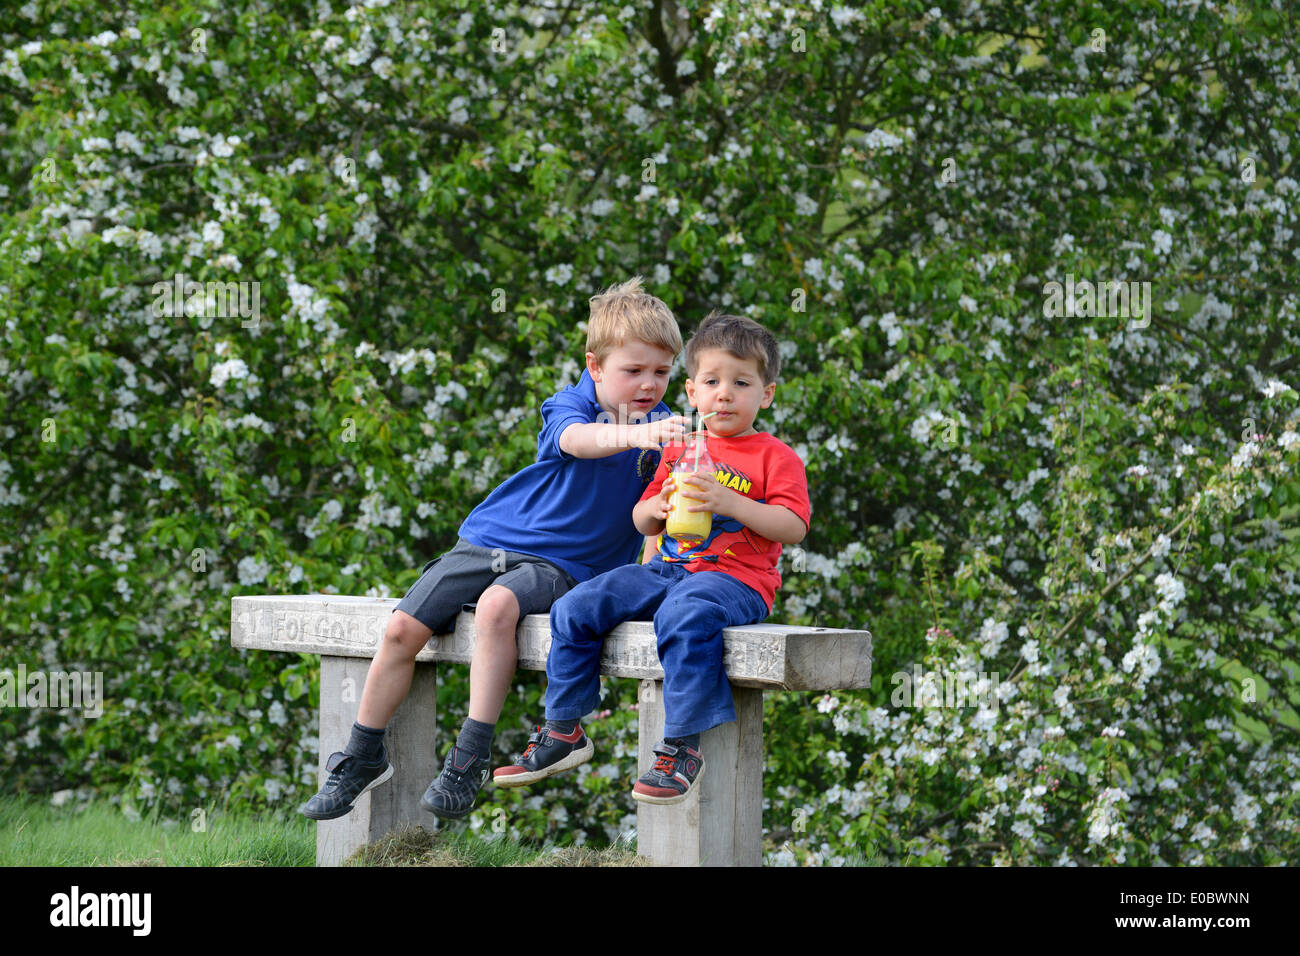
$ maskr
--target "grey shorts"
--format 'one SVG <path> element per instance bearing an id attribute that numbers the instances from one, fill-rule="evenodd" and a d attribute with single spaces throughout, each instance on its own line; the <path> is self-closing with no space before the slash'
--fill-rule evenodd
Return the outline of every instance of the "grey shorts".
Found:
<path id="1" fill-rule="evenodd" d="M 456 616 L 463 610 L 471 610 L 485 590 L 494 584 L 505 587 L 515 595 L 520 608 L 520 616 L 535 613 L 548 613 L 552 604 L 578 583 L 571 575 L 541 557 L 500 549 L 487 549 L 458 538 L 457 544 L 449 551 L 425 565 L 419 578 L 404 595 L 396 608 L 414 617 L 438 635 L 452 629 Z"/>

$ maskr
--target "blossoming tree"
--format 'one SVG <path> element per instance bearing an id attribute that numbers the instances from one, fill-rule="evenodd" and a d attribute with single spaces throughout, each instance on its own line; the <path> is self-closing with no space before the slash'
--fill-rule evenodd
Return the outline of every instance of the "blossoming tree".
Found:
<path id="1" fill-rule="evenodd" d="M 763 426 L 795 446 L 807 463 L 815 517 L 804 546 L 787 554 L 775 619 L 873 630 L 878 687 L 822 699 L 769 695 L 767 828 L 773 862 L 1272 863 L 1296 856 L 1297 424 L 1297 32 L 1276 3 L 1181 7 L 1067 2 L 673 3 L 504 4 L 295 2 L 213 5 L 25 4 L 0 25 L 0 527 L 0 666 L 102 669 L 110 691 L 104 715 L 0 709 L 0 777 L 19 790 L 112 794 L 129 812 L 286 803 L 310 792 L 314 779 L 314 662 L 235 654 L 226 643 L 231 594 L 315 590 L 398 596 L 494 484 L 532 459 L 540 400 L 578 376 L 587 295 L 641 272 L 690 329 L 714 305 L 758 317 L 779 335 L 787 365 Z M 536 796 L 491 793 L 472 825 L 504 806 L 515 835 L 611 839 L 630 824 L 634 693 L 611 682 L 602 712 L 610 762 Z M 980 700 L 934 704 L 937 681 L 973 673 Z M 523 678 L 501 726 L 537 711 L 538 683 Z M 450 701 L 467 692 L 463 675 L 447 676 Z"/>

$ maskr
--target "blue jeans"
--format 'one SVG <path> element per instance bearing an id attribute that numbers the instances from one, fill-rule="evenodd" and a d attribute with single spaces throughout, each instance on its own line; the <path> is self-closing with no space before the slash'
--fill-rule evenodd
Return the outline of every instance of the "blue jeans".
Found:
<path id="1" fill-rule="evenodd" d="M 659 657 L 664 669 L 665 737 L 682 737 L 737 719 L 724 666 L 722 628 L 763 622 L 769 611 L 760 593 L 723 571 L 689 572 L 681 564 L 664 562 L 658 555 L 647 565 L 625 565 L 582 583 L 559 598 L 550 610 L 551 644 L 547 665 L 546 718 L 575 721 L 595 709 L 599 701 L 599 660 L 604 637 L 615 626 L 629 620 L 653 620 Z"/>

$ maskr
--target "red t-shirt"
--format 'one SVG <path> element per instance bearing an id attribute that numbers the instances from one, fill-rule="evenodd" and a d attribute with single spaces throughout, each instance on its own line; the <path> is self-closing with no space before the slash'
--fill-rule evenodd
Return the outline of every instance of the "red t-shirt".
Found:
<path id="1" fill-rule="evenodd" d="M 747 436 L 726 438 L 709 435 L 707 447 L 714 464 L 715 480 L 759 503 L 784 506 L 809 525 L 811 512 L 804 465 L 794 450 L 768 433 L 760 432 Z M 783 546 L 760 535 L 725 514 L 714 513 L 711 534 L 697 548 L 681 549 L 676 540 L 662 533 L 658 539 L 659 553 L 665 562 L 684 562 L 688 571 L 724 571 L 758 591 L 770 611 L 782 579 L 776 567 Z M 672 468 L 686 450 L 683 443 L 666 444 L 656 474 L 642 496 L 642 501 L 658 496 Z"/>

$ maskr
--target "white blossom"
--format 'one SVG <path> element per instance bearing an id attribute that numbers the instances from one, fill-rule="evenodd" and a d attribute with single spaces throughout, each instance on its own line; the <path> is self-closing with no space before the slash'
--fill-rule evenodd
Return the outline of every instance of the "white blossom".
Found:
<path id="1" fill-rule="evenodd" d="M 573 268 L 571 264 L 563 263 L 549 268 L 545 274 L 546 281 L 558 285 L 565 285 L 572 279 L 573 273 Z"/>
<path id="2" fill-rule="evenodd" d="M 269 564 L 252 556 L 246 556 L 239 561 L 237 568 L 239 583 L 245 586 L 262 583 L 271 569 Z"/>
<path id="3" fill-rule="evenodd" d="M 216 248 L 220 248 L 224 242 L 224 231 L 220 223 L 214 221 L 210 221 L 204 224 L 202 235 L 203 242 Z"/>
<path id="4" fill-rule="evenodd" d="M 230 379 L 240 380 L 249 377 L 250 372 L 245 362 L 241 359 L 236 357 L 213 366 L 210 373 L 209 382 L 219 389 Z"/>

